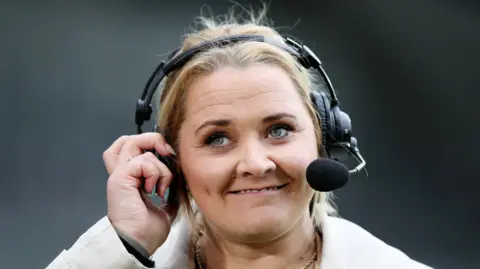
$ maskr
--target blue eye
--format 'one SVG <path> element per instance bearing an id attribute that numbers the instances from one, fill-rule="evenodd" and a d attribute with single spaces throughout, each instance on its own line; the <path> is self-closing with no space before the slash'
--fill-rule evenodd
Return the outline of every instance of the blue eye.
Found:
<path id="1" fill-rule="evenodd" d="M 293 128 L 287 125 L 273 125 L 268 131 L 269 138 L 270 137 L 276 139 L 280 139 L 288 135 L 291 130 L 292 132 Z"/>
<path id="2" fill-rule="evenodd" d="M 224 146 L 228 143 L 228 139 L 226 135 L 223 133 L 217 133 L 208 137 L 205 143 L 205 144 L 216 147 Z"/>
<path id="3" fill-rule="evenodd" d="M 291 132 L 295 130 L 295 128 L 287 124 L 277 124 L 272 126 L 267 130 L 268 134 L 267 137 L 273 139 L 283 139 L 290 135 Z M 211 135 L 206 138 L 203 144 L 208 146 L 215 147 L 223 147 L 227 146 L 231 142 L 227 134 L 223 132 L 218 132 Z"/>

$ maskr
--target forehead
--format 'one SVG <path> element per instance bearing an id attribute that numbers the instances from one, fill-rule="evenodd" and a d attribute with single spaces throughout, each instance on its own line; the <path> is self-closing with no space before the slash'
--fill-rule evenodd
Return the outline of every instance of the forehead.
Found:
<path id="1" fill-rule="evenodd" d="M 187 117 L 199 119 L 206 117 L 219 117 L 223 115 L 236 116 L 248 114 L 252 114 L 264 112 L 269 113 L 273 113 L 287 110 L 292 113 L 302 110 L 303 106 L 296 88 L 289 76 L 285 71 L 280 68 L 270 66 L 262 65 L 243 68 L 225 67 L 207 76 L 200 77 L 192 84 L 188 90 L 187 103 Z"/>

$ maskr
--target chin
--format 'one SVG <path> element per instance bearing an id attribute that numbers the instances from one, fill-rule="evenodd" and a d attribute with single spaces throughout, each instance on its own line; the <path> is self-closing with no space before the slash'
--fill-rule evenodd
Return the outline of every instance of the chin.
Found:
<path id="1" fill-rule="evenodd" d="M 270 239 L 281 235 L 292 226 L 296 217 L 284 211 L 283 212 L 277 209 L 265 208 L 265 210 L 252 210 L 246 214 L 239 214 L 229 223 L 236 223 L 236 225 L 231 225 L 229 228 L 231 233 L 235 234 L 244 240 L 252 242 L 259 241 L 270 238 Z"/>

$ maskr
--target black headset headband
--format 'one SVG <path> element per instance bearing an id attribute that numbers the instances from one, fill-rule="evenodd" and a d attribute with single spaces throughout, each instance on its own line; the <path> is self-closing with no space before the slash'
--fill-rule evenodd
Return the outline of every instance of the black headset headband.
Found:
<path id="1" fill-rule="evenodd" d="M 350 119 L 348 115 L 340 110 L 338 100 L 332 84 L 324 69 L 318 57 L 305 45 L 301 45 L 289 38 L 283 38 L 283 43 L 260 35 L 233 35 L 203 42 L 175 56 L 180 49 L 175 50 L 167 62 L 163 61 L 158 65 L 146 84 L 142 93 L 141 98 L 137 100 L 135 116 L 135 122 L 138 134 L 142 133 L 142 126 L 145 121 L 149 121 L 152 113 L 152 98 L 161 81 L 173 71 L 181 68 L 194 56 L 213 47 L 221 47 L 236 43 L 249 41 L 264 42 L 281 48 L 290 53 L 304 68 L 308 69 L 313 68 L 319 71 L 324 80 L 329 92 L 330 98 L 327 98 L 324 93 L 317 93 L 313 94 L 312 99 L 321 118 L 323 138 L 328 155 L 333 155 L 334 150 L 337 156 L 342 155 L 354 155 L 360 163 L 356 168 L 349 172 L 354 173 L 360 171 L 366 164 L 359 152 L 355 138 L 351 136 L 351 128 Z"/>
<path id="2" fill-rule="evenodd" d="M 167 62 L 163 61 L 157 66 L 154 72 L 149 79 L 142 93 L 141 97 L 137 102 L 135 122 L 139 129 L 144 121 L 150 120 L 152 111 L 151 102 L 154 94 L 160 82 L 173 71 L 179 69 L 193 57 L 199 53 L 213 47 L 225 46 L 229 44 L 247 41 L 252 41 L 263 42 L 277 46 L 287 51 L 295 57 L 306 69 L 313 68 L 317 69 L 321 74 L 327 85 L 329 92 L 332 106 L 336 105 L 338 101 L 332 84 L 321 64 L 321 62 L 315 54 L 307 47 L 301 45 L 289 38 L 284 38 L 284 44 L 270 40 L 263 36 L 257 35 L 235 35 L 216 39 L 201 43 L 174 57 Z M 179 50 L 178 48 L 173 54 Z M 141 128 L 137 131 L 141 132 Z"/>

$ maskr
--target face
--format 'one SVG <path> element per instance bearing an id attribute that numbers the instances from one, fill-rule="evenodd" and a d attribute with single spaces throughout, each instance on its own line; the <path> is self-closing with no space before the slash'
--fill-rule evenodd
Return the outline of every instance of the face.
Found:
<path id="1" fill-rule="evenodd" d="M 199 78 L 188 90 L 185 120 L 180 130 L 179 139 L 180 162 L 190 191 L 210 228 L 232 236 L 249 236 L 260 239 L 264 235 L 281 233 L 290 228 L 304 216 L 313 193 L 305 178 L 305 170 L 309 163 L 317 157 L 317 144 L 312 120 L 295 87 L 286 72 L 279 68 L 264 65 L 240 69 L 225 67 L 210 75 Z"/>

